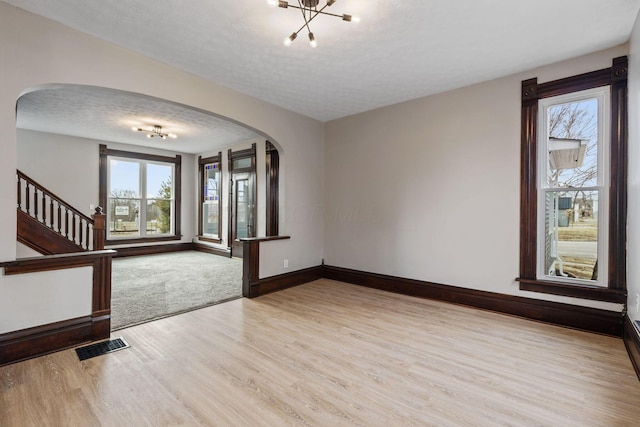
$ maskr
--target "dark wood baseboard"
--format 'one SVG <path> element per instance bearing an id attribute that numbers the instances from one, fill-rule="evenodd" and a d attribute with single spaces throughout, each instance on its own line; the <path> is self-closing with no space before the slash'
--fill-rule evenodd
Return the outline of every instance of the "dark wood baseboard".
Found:
<path id="1" fill-rule="evenodd" d="M 330 279 L 397 293 L 465 305 L 573 328 L 620 337 L 622 336 L 623 318 L 622 313 L 567 304 L 464 288 L 422 281 L 378 274 L 324 265 L 324 277 Z"/>
<path id="2" fill-rule="evenodd" d="M 0 335 L 0 366 L 43 355 L 82 344 L 86 342 L 92 341 L 93 337 L 91 316 L 77 318 L 7 333 Z"/>
<path id="3" fill-rule="evenodd" d="M 114 258 L 149 255 L 185 251 L 199 251 L 229 258 L 232 255 L 230 251 L 195 242 L 186 242 L 188 243 L 167 244 L 144 246 L 136 246 L 115 248 L 117 254 Z"/>
<path id="4" fill-rule="evenodd" d="M 623 339 L 628 353 L 638 378 L 640 379 L 640 331 L 634 324 L 628 316 L 625 316 Z"/>
<path id="5" fill-rule="evenodd" d="M 193 250 L 212 254 L 222 256 L 227 258 L 231 258 L 231 251 L 225 249 L 219 248 L 204 244 L 201 244 L 194 241 L 193 246 Z"/>
<path id="6" fill-rule="evenodd" d="M 323 266 L 317 266 L 309 268 L 266 278 L 251 283 L 251 295 L 254 297 L 300 285 L 306 283 L 319 279 L 323 277 Z"/>
<path id="7" fill-rule="evenodd" d="M 148 255 L 194 250 L 194 245 L 191 241 L 187 243 L 167 244 L 144 246 L 138 246 L 114 248 L 118 253 L 113 257 L 115 258 Z"/>

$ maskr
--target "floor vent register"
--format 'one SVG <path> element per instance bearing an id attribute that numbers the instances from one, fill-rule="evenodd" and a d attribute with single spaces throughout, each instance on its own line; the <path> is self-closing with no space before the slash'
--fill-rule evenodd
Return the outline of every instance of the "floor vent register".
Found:
<path id="1" fill-rule="evenodd" d="M 81 347 L 76 349 L 76 352 L 80 361 L 84 360 L 121 350 L 129 347 L 129 344 L 121 337 L 119 338 L 112 339 Z"/>

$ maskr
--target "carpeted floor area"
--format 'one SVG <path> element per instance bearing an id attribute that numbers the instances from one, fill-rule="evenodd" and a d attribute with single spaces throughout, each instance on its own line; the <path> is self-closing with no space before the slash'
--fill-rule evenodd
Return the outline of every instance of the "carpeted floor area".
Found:
<path id="1" fill-rule="evenodd" d="M 113 330 L 159 318 L 241 297 L 242 293 L 242 260 L 228 258 L 196 251 L 181 252 L 114 259 L 112 270 L 112 312 L 111 325 Z"/>

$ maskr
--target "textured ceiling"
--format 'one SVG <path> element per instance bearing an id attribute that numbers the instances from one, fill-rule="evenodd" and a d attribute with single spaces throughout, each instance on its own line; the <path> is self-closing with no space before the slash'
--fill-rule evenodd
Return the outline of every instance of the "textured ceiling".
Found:
<path id="1" fill-rule="evenodd" d="M 321 16 L 312 22 L 312 29 L 319 43 L 316 49 L 309 48 L 304 30 L 289 48 L 281 41 L 302 24 L 299 10 L 270 7 L 265 0 L 3 0 L 6 2 L 242 92 L 319 120 L 325 121 L 511 74 L 617 45 L 627 41 L 640 5 L 640 0 L 545 0 L 527 1 L 503 0 L 339 0 L 327 10 L 339 14 L 346 13 L 361 16 L 361 23 L 349 23 L 337 18 Z"/>
<path id="2" fill-rule="evenodd" d="M 24 94 L 18 101 L 17 128 L 33 130 L 156 148 L 185 153 L 199 154 L 260 137 L 257 133 L 224 119 L 219 118 L 209 113 L 143 95 L 103 88 L 75 85 L 58 85 Z M 161 126 L 163 132 L 176 134 L 178 139 L 147 138 L 145 133 L 131 131 L 131 127 L 151 128 L 155 125 Z"/>

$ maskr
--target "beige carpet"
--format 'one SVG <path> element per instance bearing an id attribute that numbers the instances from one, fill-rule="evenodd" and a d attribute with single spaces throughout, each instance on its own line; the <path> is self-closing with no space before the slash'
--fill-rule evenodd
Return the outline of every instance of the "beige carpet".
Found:
<path id="1" fill-rule="evenodd" d="M 113 330 L 159 318 L 241 297 L 242 293 L 242 261 L 205 253 L 192 251 L 134 257 L 118 258 L 113 260 L 111 305 L 112 311 L 111 326 Z"/>

